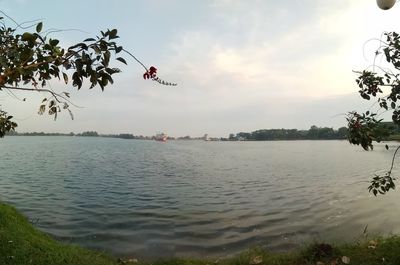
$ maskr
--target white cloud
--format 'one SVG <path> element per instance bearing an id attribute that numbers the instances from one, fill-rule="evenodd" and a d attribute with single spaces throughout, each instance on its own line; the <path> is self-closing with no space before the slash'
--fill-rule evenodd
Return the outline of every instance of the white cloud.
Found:
<path id="1" fill-rule="evenodd" d="M 369 64 L 363 57 L 363 44 L 369 38 L 378 37 L 383 29 L 390 29 L 396 27 L 398 10 L 383 13 L 377 9 L 373 1 L 356 0 L 318 1 L 314 0 L 294 1 L 248 1 L 221 0 L 206 2 L 208 14 L 200 14 L 201 19 L 189 21 L 177 19 L 175 25 L 167 15 L 158 21 L 165 21 L 177 26 L 173 34 L 168 36 L 169 44 L 157 39 L 157 32 L 148 32 L 157 45 L 151 46 L 151 60 L 156 61 L 160 77 L 180 84 L 176 87 L 166 87 L 142 80 L 140 70 L 134 67 L 129 68 L 128 72 L 116 78 L 116 85 L 107 89 L 105 93 L 83 91 L 73 95 L 79 105 L 85 105 L 85 110 L 77 110 L 77 120 L 73 124 L 65 120 L 66 127 L 79 131 L 86 129 L 124 131 L 147 134 L 162 130 L 176 135 L 210 133 L 221 135 L 239 130 L 278 127 L 299 127 L 306 128 L 313 124 L 329 125 L 329 117 L 339 112 L 342 107 L 344 113 L 349 107 L 349 99 L 343 107 L 338 100 L 331 100 L 357 91 L 354 81 L 353 69 L 360 69 Z M 27 128 L 45 127 L 41 120 L 31 120 Z M 19 114 L 20 108 L 12 106 L 16 103 L 9 101 L 8 108 Z M 368 54 L 375 48 L 372 43 L 367 45 Z M 157 24 L 150 24 L 148 28 L 157 29 Z M 54 123 L 49 123 L 48 128 L 55 128 Z M 163 15 L 160 6 L 157 16 Z M 175 1 L 175 8 L 179 8 L 179 1 Z M 156 19 L 152 18 L 149 23 L 157 23 Z M 107 121 L 107 126 L 103 126 L 102 121 Z M 181 12 L 188 15 L 188 9 Z M 37 105 L 32 106 L 36 112 Z M 164 31 L 160 24 L 160 32 Z M 338 104 L 333 107 L 328 104 Z"/>

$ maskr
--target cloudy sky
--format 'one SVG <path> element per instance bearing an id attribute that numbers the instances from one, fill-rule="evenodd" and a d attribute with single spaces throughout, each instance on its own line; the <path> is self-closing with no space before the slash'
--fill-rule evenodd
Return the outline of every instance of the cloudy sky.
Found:
<path id="1" fill-rule="evenodd" d="M 119 65 L 123 72 L 114 78 L 115 84 L 102 93 L 99 87 L 92 90 L 85 88 L 78 91 L 70 86 L 64 86 L 57 82 L 51 83 L 54 90 L 71 92 L 73 102 L 82 108 L 73 108 L 75 120 L 70 119 L 68 113 L 62 113 L 57 121 L 48 116 L 37 116 L 37 110 L 43 95 L 16 93 L 16 97 L 0 91 L 0 103 L 3 109 L 13 114 L 19 124 L 18 131 L 75 132 L 94 130 L 103 133 L 126 133 L 153 135 L 159 130 L 173 136 L 193 135 L 226 136 L 230 133 L 273 128 L 292 128 L 307 129 L 312 125 L 332 127 L 336 128 L 345 125 L 344 112 L 368 108 L 373 102 L 363 102 L 357 94 L 354 70 L 361 70 L 372 64 L 374 51 L 379 46 L 378 42 L 368 40 L 380 37 L 383 31 L 399 30 L 400 4 L 387 12 L 378 9 L 374 0 L 280 0 L 214 0 L 190 1 L 186 0 L 106 1 L 101 0 L 67 1 L 0 0 L 1 10 L 19 22 L 40 19 L 44 22 L 44 28 L 80 29 L 53 34 L 67 46 L 97 34 L 101 29 L 118 28 L 120 37 L 119 42 L 143 61 L 147 66 L 156 65 L 160 78 L 178 83 L 176 87 L 162 86 L 142 78 L 143 69 L 127 57 L 129 66 Z M 17 98 L 28 98 L 25 103 Z"/>

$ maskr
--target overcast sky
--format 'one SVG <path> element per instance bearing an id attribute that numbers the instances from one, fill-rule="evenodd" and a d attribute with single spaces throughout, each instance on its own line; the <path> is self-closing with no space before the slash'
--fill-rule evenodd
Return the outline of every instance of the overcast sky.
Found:
<path id="1" fill-rule="evenodd" d="M 75 120 L 71 120 L 67 112 L 61 114 L 57 121 L 53 121 L 52 117 L 36 115 L 43 95 L 16 93 L 18 98 L 28 98 L 25 103 L 4 92 L 0 92 L 0 103 L 3 109 L 13 114 L 19 124 L 18 131 L 73 132 L 95 130 L 101 133 L 127 133 L 152 135 L 161 130 L 171 136 L 200 136 L 207 133 L 211 136 L 226 136 L 230 133 L 275 128 L 292 128 L 307 129 L 312 125 L 338 128 L 345 125 L 344 112 L 368 108 L 372 103 L 363 101 L 357 94 L 356 76 L 351 70 L 361 70 L 372 64 L 374 50 L 380 45 L 375 41 L 366 42 L 372 38 L 380 38 L 382 31 L 399 30 L 400 4 L 387 12 L 378 9 L 374 0 L 277 0 L 218 0 L 212 1 L 172 0 L 120 1 L 87 0 L 83 1 L 25 0 L 0 0 L 1 9 L 19 22 L 42 18 L 44 28 L 79 29 L 85 32 L 75 31 L 53 34 L 67 46 L 95 35 L 101 30 L 109 28 L 118 28 L 121 44 L 137 56 L 148 66 L 154 65 L 162 79 L 178 83 L 177 87 L 163 86 L 142 78 L 143 68 L 127 57 L 129 65 L 117 65 L 124 72 L 114 77 L 115 83 L 103 92 L 98 88 L 91 90 L 83 87 L 79 92 L 71 86 L 63 86 L 57 82 L 51 83 L 54 89 L 71 92 L 73 102 L 83 108 L 73 108 Z"/>

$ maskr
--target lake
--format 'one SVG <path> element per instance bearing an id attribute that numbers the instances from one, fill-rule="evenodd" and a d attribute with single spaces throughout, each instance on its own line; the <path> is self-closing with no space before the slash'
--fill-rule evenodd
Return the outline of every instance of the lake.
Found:
<path id="1" fill-rule="evenodd" d="M 20 137 L 5 137 L 0 140 L 0 200 L 14 205 L 22 212 L 40 229 L 62 241 L 102 250 L 118 256 L 132 256 L 140 258 L 183 256 L 224 256 L 234 254 L 252 246 L 259 246 L 273 250 L 288 250 L 313 240 L 350 241 L 360 239 L 366 226 L 368 234 L 379 234 L 400 233 L 400 199 L 397 191 L 376 198 L 367 192 L 368 183 L 374 173 L 381 173 L 388 169 L 396 143 L 388 143 L 392 148 L 387 152 L 383 145 L 377 145 L 373 152 L 367 152 L 356 146 L 352 146 L 346 141 L 301 141 L 233 142 L 172 141 L 164 143 L 152 141 L 75 137 Z"/>

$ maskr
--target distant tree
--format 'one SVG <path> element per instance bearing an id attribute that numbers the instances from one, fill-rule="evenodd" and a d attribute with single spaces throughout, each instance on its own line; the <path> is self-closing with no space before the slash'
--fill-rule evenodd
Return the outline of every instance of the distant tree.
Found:
<path id="1" fill-rule="evenodd" d="M 246 140 L 250 140 L 252 139 L 251 135 L 252 137 L 251 133 L 241 132 L 239 133 L 237 133 L 236 137 L 239 138 L 241 138 Z"/>
<path id="2" fill-rule="evenodd" d="M 236 138 L 235 134 L 231 133 L 230 135 L 229 133 L 229 140 L 233 141 L 231 140 L 237 140 L 237 136 Z"/>
<path id="3" fill-rule="evenodd" d="M 337 138 L 340 139 L 345 139 L 347 137 L 348 131 L 347 127 L 340 127 L 337 132 Z"/>
<path id="4" fill-rule="evenodd" d="M 157 77 L 157 69 L 153 66 L 148 68 L 132 54 L 117 43 L 117 29 L 101 31 L 99 35 L 93 38 L 88 38 L 83 41 L 68 47 L 63 47 L 58 39 L 50 37 L 52 33 L 62 31 L 53 29 L 43 30 L 43 23 L 32 22 L 18 23 L 0 10 L 0 12 L 13 23 L 13 27 L 7 26 L 4 17 L 0 17 L 0 91 L 8 90 L 12 95 L 12 91 L 43 92 L 48 95 L 43 99 L 38 111 L 39 114 L 47 113 L 56 119 L 59 112 L 66 110 L 73 117 L 70 107 L 71 103 L 69 92 L 57 92 L 47 87 L 49 81 L 55 79 L 60 80 L 75 87 L 79 90 L 86 82 L 91 89 L 97 86 L 104 90 L 108 85 L 113 84 L 113 75 L 120 72 L 120 68 L 116 68 L 111 64 L 115 61 L 126 64 L 126 60 L 119 55 L 123 53 L 130 56 L 144 68 L 143 78 L 152 80 L 164 85 L 177 85 L 173 83 L 166 82 Z M 0 109 L 0 137 L 4 136 L 6 132 L 14 130 L 17 125 L 6 111 Z M 27 29 L 33 29 L 30 31 L 23 31 Z"/>
<path id="5" fill-rule="evenodd" d="M 333 128 L 323 127 L 324 128 L 320 128 L 318 134 L 318 138 L 323 139 L 334 139 L 335 137 L 336 136 L 334 131 Z"/>
<path id="6" fill-rule="evenodd" d="M 77 136 L 90 137 L 97 137 L 100 135 L 95 131 L 85 131 L 87 132 L 82 132 L 82 133 L 77 135 Z"/>
<path id="7" fill-rule="evenodd" d="M 316 139 L 318 138 L 319 128 L 317 126 L 313 125 L 312 125 L 308 132 L 307 137 L 310 139 Z"/>
<path id="8" fill-rule="evenodd" d="M 381 125 L 383 120 L 380 115 L 385 112 L 390 112 L 393 123 L 396 127 L 400 125 L 400 35 L 395 32 L 384 33 L 383 39 L 379 40 L 380 46 L 376 52 L 375 57 L 383 55 L 388 64 L 386 68 L 376 65 L 372 65 L 372 70 L 367 69 L 361 72 L 357 72 L 359 75 L 356 81 L 359 88 L 359 93 L 362 98 L 366 100 L 376 99 L 378 109 L 374 111 L 369 110 L 364 113 L 352 112 L 348 113 L 347 119 L 348 123 L 348 138 L 351 144 L 360 145 L 366 150 L 373 150 L 373 140 L 378 142 L 387 137 L 390 130 L 386 127 Z M 372 180 L 368 189 L 375 195 L 380 194 L 384 194 L 390 190 L 395 188 L 394 178 L 392 172 L 397 152 L 400 148 L 400 146 L 395 149 L 389 170 L 383 175 L 376 175 Z M 386 149 L 390 148 L 386 145 Z"/>
<path id="9" fill-rule="evenodd" d="M 332 128 L 324 127 L 318 127 L 314 125 L 308 130 L 286 129 L 263 129 L 254 131 L 250 133 L 242 132 L 236 134 L 236 137 L 234 134 L 230 134 L 228 140 L 245 140 L 258 141 L 281 140 L 303 140 L 307 139 L 312 140 L 319 140 L 342 139 L 346 139 L 347 133 L 347 128 L 343 127 L 336 131 Z"/>

